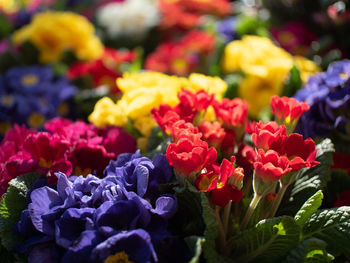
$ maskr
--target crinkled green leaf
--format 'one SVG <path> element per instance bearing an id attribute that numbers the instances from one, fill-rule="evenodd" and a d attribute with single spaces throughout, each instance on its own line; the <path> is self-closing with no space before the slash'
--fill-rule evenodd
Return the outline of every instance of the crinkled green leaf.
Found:
<path id="1" fill-rule="evenodd" d="M 327 185 L 327 184 L 330 179 L 330 168 L 333 164 L 332 155 L 334 151 L 334 146 L 330 139 L 325 139 L 315 147 L 317 148 L 317 155 L 316 160 L 320 162 L 320 164 L 314 167 L 310 168 L 304 168 L 297 174 L 297 178 L 291 190 L 290 195 L 285 195 L 287 196 L 280 207 L 278 214 L 281 215 L 289 215 L 294 216 L 295 214 L 305 202 L 305 198 L 313 195 L 319 190 L 323 190 Z"/>
<path id="2" fill-rule="evenodd" d="M 309 238 L 300 243 L 297 247 L 290 251 L 288 255 L 282 263 L 299 263 L 306 262 L 310 263 L 312 262 L 327 263 L 331 262 L 334 258 L 333 256 L 327 253 L 326 249 L 327 243 L 323 241 L 316 238 Z"/>
<path id="3" fill-rule="evenodd" d="M 299 243 L 300 227 L 293 218 L 287 216 L 275 218 L 262 220 L 252 228 L 249 229 L 241 233 L 229 241 L 229 246 L 231 250 L 231 258 L 235 259 L 235 262 L 269 262 L 269 263 L 282 261 L 290 250 L 294 248 Z"/>
<path id="4" fill-rule="evenodd" d="M 302 229 L 302 238 L 306 239 L 310 237 L 314 237 L 324 241 L 328 244 L 327 249 L 332 255 L 337 256 L 344 254 L 348 258 L 350 258 L 350 207 L 346 206 L 337 208 L 320 210 L 313 214 L 305 223 Z"/>
<path id="5" fill-rule="evenodd" d="M 300 226 L 303 226 L 306 221 L 310 218 L 313 213 L 317 211 L 317 209 L 321 206 L 323 197 L 323 194 L 321 190 L 320 190 L 317 192 L 307 200 L 301 208 L 297 213 L 294 218 L 296 221 Z"/>
<path id="6" fill-rule="evenodd" d="M 27 192 L 32 186 L 35 181 L 43 177 L 43 175 L 35 173 L 31 173 L 20 176 L 14 179 L 9 182 L 9 187 L 7 191 L 3 196 L 0 205 L 0 232 L 1 242 L 3 246 L 9 250 L 13 247 L 14 244 L 21 241 L 20 237 L 14 235 L 12 232 L 13 227 L 17 221 L 19 221 L 22 211 L 27 207 L 26 200 L 26 196 Z"/>

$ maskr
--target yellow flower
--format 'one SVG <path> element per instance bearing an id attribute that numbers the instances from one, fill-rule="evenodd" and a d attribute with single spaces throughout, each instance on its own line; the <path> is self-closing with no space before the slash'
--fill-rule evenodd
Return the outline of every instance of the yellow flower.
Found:
<path id="1" fill-rule="evenodd" d="M 298 68 L 300 72 L 300 76 L 303 83 L 306 83 L 309 77 L 314 74 L 321 71 L 321 69 L 313 62 L 303 57 L 299 56 L 295 56 L 294 59 L 295 64 L 297 68 Z"/>
<path id="2" fill-rule="evenodd" d="M 94 26 L 85 18 L 77 14 L 70 12 L 53 12 L 50 11 L 37 14 L 29 25 L 23 27 L 15 32 L 13 36 L 13 42 L 17 45 L 19 45 L 26 41 L 30 41 L 37 47 L 40 52 L 40 61 L 43 63 L 50 63 L 59 60 L 66 50 L 71 50 L 79 60 L 93 60 L 98 58 L 102 55 L 103 49 L 103 45 L 100 41 L 94 34 Z"/>
<path id="3" fill-rule="evenodd" d="M 116 104 L 110 98 L 104 98 L 98 101 L 93 112 L 89 117 L 89 121 L 100 127 L 107 125 L 115 125 L 119 126 L 124 125 L 130 120 L 136 130 L 138 130 L 144 137 L 141 138 L 139 144 L 145 147 L 148 136 L 150 136 L 152 130 L 156 125 L 155 121 L 151 117 L 150 113 L 153 108 L 157 108 L 162 104 L 167 104 L 174 106 L 179 102 L 177 96 L 178 92 L 183 88 L 195 92 L 203 89 L 210 93 L 215 95 L 218 99 L 221 98 L 227 87 L 226 83 L 218 77 L 210 77 L 199 74 L 193 74 L 186 78 L 166 75 L 161 73 L 153 72 L 146 72 L 135 74 L 127 74 L 117 80 L 117 85 L 124 94 Z"/>
<path id="4" fill-rule="evenodd" d="M 29 1 L 30 0 L 0 0 L 0 11 L 6 14 L 9 14 L 17 12 L 19 9 L 25 6 L 26 6 Z"/>
<path id="5" fill-rule="evenodd" d="M 270 100 L 272 96 L 281 94 L 285 82 L 291 69 L 295 63 L 300 71 L 302 80 L 305 81 L 310 75 L 319 71 L 318 67 L 311 61 L 301 57 L 294 58 L 289 53 L 274 45 L 272 41 L 266 38 L 255 36 L 244 36 L 242 40 L 233 41 L 226 46 L 222 63 L 223 70 L 227 73 L 239 72 L 243 72 L 245 77 L 240 84 L 239 89 L 239 95 L 249 103 L 249 112 L 251 116 L 256 117 L 262 109 L 270 104 Z"/>

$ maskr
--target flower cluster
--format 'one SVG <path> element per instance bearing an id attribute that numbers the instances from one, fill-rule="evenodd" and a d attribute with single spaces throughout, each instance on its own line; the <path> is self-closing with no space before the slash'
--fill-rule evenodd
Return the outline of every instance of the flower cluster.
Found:
<path id="1" fill-rule="evenodd" d="M 7 71 L 4 75 L 0 75 L 0 132 L 2 136 L 14 123 L 21 124 L 25 124 L 32 128 L 38 129 L 42 128 L 46 120 L 51 119 L 57 116 L 68 116 L 70 112 L 71 104 L 73 98 L 76 92 L 76 88 L 69 83 L 63 76 L 55 76 L 52 68 L 48 66 L 23 66 L 21 67 L 14 67 Z"/>
<path id="2" fill-rule="evenodd" d="M 233 41 L 226 46 L 222 64 L 223 68 L 226 73 L 239 72 L 243 72 L 245 76 L 239 86 L 239 96 L 247 101 L 250 106 L 249 111 L 252 116 L 257 117 L 259 113 L 264 107 L 268 106 L 272 96 L 281 94 L 284 83 L 293 65 L 293 57 L 282 49 L 274 45 L 269 39 L 255 36 L 244 36 L 242 40 Z M 295 57 L 294 62 L 301 73 L 301 77 L 305 82 L 311 74 L 318 72 L 318 68 L 313 62 L 301 57 Z"/>
<path id="3" fill-rule="evenodd" d="M 202 90 L 195 93 L 186 90 L 182 90 L 178 95 L 180 103 L 174 107 L 164 104 L 157 109 L 152 109 L 152 115 L 164 132 L 172 135 L 173 143 L 169 144 L 166 153 L 168 160 L 180 177 L 184 176 L 193 182 L 199 190 L 211 193 L 211 200 L 214 204 L 224 207 L 230 200 L 239 201 L 243 195 L 241 189 L 244 177 L 242 168 L 234 168 L 233 164 L 236 156 L 232 156 L 235 146 L 239 147 L 241 156 L 241 151 L 244 147 L 241 136 L 244 131 L 247 120 L 248 104 L 240 99 L 217 101 L 213 96 Z M 206 120 L 206 115 L 209 108 L 214 109 L 215 121 L 211 122 Z M 220 166 L 217 161 L 218 153 L 223 156 L 227 156 L 231 162 L 224 158 Z"/>
<path id="4" fill-rule="evenodd" d="M 36 132 L 25 127 L 16 126 L 7 133 L 1 144 L 0 167 L 1 171 L 0 186 L 0 197 L 5 192 L 8 187 L 8 182 L 12 179 L 23 174 L 33 172 L 38 172 L 46 175 L 50 184 L 55 183 L 56 178 L 54 172 L 64 172 L 67 176 L 74 175 L 86 175 L 93 172 L 96 176 L 102 176 L 102 173 L 109 161 L 115 158 L 121 153 L 135 151 L 135 139 L 121 128 L 113 127 L 98 129 L 81 121 L 73 122 L 67 119 L 57 118 L 45 123 L 46 132 Z"/>
<path id="5" fill-rule="evenodd" d="M 91 62 L 78 62 L 70 67 L 68 73 L 68 77 L 73 80 L 79 78 L 86 77 L 90 77 L 92 80 L 93 87 L 98 87 L 104 85 L 108 86 L 112 93 L 118 93 L 119 91 L 116 85 L 116 79 L 122 76 L 121 64 L 122 65 L 133 62 L 137 57 L 136 53 L 129 51 L 120 51 L 112 49 L 105 48 L 104 52 L 100 58 Z"/>
<path id="6" fill-rule="evenodd" d="M 126 125 L 130 120 L 134 128 L 142 135 L 138 142 L 138 147 L 144 149 L 147 142 L 147 138 L 156 124 L 152 119 L 150 115 L 151 109 L 165 103 L 173 106 L 178 103 L 177 94 L 182 88 L 193 91 L 197 91 L 203 89 L 216 96 L 219 99 L 223 95 L 228 85 L 218 77 L 209 77 L 199 74 L 191 74 L 188 78 L 181 78 L 154 72 L 146 72 L 137 74 L 127 75 L 117 80 L 118 87 L 124 94 L 116 104 L 111 99 L 106 97 L 98 101 L 93 112 L 89 117 L 89 120 L 98 127 L 103 127 L 107 125 L 114 125 L 121 126 Z"/>
<path id="7" fill-rule="evenodd" d="M 94 34 L 94 28 L 86 18 L 77 14 L 69 12 L 58 12 L 48 11 L 35 15 L 33 19 L 29 25 L 25 26 L 14 33 L 13 38 L 14 43 L 18 45 L 22 44 L 26 41 L 31 41 L 40 52 L 40 61 L 43 63 L 50 63 L 60 60 L 66 50 L 72 51 L 79 60 L 94 60 L 101 56 L 103 50 L 103 46 L 99 39 Z"/>
<path id="8" fill-rule="evenodd" d="M 296 99 L 300 101 L 304 101 L 310 106 L 310 110 L 303 115 L 300 120 L 298 126 L 298 131 L 306 137 L 323 137 L 330 136 L 331 132 L 336 131 L 341 134 L 349 136 L 350 134 L 349 126 L 350 88 L 350 83 L 349 79 L 350 73 L 350 61 L 346 60 L 333 63 L 329 66 L 326 72 L 320 73 L 311 77 L 303 89 L 299 90 L 295 96 Z"/>
<path id="9" fill-rule="evenodd" d="M 200 25 L 201 21 L 201 17 L 206 14 L 210 14 L 220 16 L 224 16 L 229 14 L 231 10 L 231 6 L 229 0 L 211 0 L 207 1 L 197 0 L 171 0 L 173 1 L 165 0 L 160 0 L 159 5 L 160 11 L 162 15 L 162 19 L 160 25 L 161 28 L 166 29 L 173 28 L 188 29 L 196 27 Z"/>
<path id="10" fill-rule="evenodd" d="M 200 72 L 201 63 L 205 57 L 214 50 L 215 40 L 213 35 L 202 31 L 194 30 L 184 35 L 180 40 L 167 42 L 160 44 L 155 51 L 148 56 L 145 62 L 145 69 L 157 71 L 170 74 L 181 75 L 179 76 L 187 75 L 192 72 Z"/>
<path id="11" fill-rule="evenodd" d="M 105 28 L 110 38 L 123 37 L 128 37 L 132 39 L 143 39 L 151 28 L 157 25 L 159 18 L 159 12 L 157 6 L 152 1 L 144 0 L 126 0 L 122 1 L 111 1 L 108 3 L 99 7 L 96 13 L 97 24 Z"/>
<path id="12" fill-rule="evenodd" d="M 28 254 L 29 263 L 41 257 L 54 262 L 154 262 L 171 260 L 188 260 L 185 245 L 179 246 L 180 242 L 167 231 L 168 219 L 174 215 L 177 209 L 177 199 L 170 195 L 161 195 L 153 190 L 161 183 L 167 183 L 173 174 L 163 155 L 157 155 L 153 161 L 137 154 L 122 154 L 117 161 L 111 162 L 106 169 L 104 178 L 100 179 L 92 175 L 68 178 L 62 173 L 55 173 L 58 178 L 57 187 L 53 187 L 38 185 L 28 193 L 28 208 L 23 211 L 20 221 L 16 225 L 15 231 L 24 238 L 25 242 L 17 246 L 17 251 Z M 179 249 L 183 250 L 179 255 Z"/>

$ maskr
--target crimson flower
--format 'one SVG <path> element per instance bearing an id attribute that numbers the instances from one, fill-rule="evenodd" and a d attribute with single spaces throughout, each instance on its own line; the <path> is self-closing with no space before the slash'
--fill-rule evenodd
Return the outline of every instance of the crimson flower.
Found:
<path id="1" fill-rule="evenodd" d="M 43 174 L 48 174 L 48 183 L 53 184 L 56 182 L 57 178 L 54 174 L 56 172 L 63 172 L 67 174 L 67 176 L 71 175 L 72 171 L 72 166 L 71 162 L 67 158 L 67 152 L 70 148 L 70 142 L 64 139 L 60 136 L 56 134 L 52 135 L 46 132 L 40 132 L 40 133 L 29 135 L 25 141 L 23 145 L 23 149 L 29 154 L 31 159 L 38 162 L 38 171 Z"/>
<path id="2" fill-rule="evenodd" d="M 216 205 L 223 207 L 227 205 L 230 200 L 237 202 L 240 201 L 243 196 L 243 192 L 236 187 L 242 184 L 244 175 L 243 173 L 243 169 L 239 168 L 234 168 L 233 163 L 235 159 L 233 155 L 231 158 L 231 162 L 226 159 L 223 160 L 220 167 L 216 164 L 211 164 L 206 167 L 207 172 L 202 174 L 197 178 L 196 183 L 198 189 L 204 192 L 211 191 L 211 202 Z"/>
<path id="3" fill-rule="evenodd" d="M 277 121 L 282 124 L 283 122 L 287 125 L 292 124 L 294 128 L 294 126 L 298 120 L 304 112 L 309 110 L 310 107 L 305 103 L 303 102 L 298 102 L 296 99 L 287 97 L 280 97 L 275 95 L 271 99 L 271 104 L 272 112 L 275 116 Z"/>
<path id="4" fill-rule="evenodd" d="M 269 121 L 265 123 L 262 123 L 262 121 L 257 122 L 259 123 L 255 123 L 254 127 L 254 131 L 252 135 L 252 140 L 255 145 L 258 149 L 262 149 L 266 151 L 270 149 L 272 149 L 279 152 L 279 150 L 283 145 L 283 143 L 287 135 L 286 131 L 286 127 L 283 125 L 279 126 L 276 122 L 272 121 Z"/>
<path id="5" fill-rule="evenodd" d="M 169 133 L 172 125 L 173 124 L 177 121 L 181 119 L 179 115 L 172 107 L 167 104 L 163 104 L 159 106 L 159 109 L 153 108 L 151 111 L 151 115 L 156 122 L 157 122 L 159 126 L 164 132 Z"/>
<path id="6" fill-rule="evenodd" d="M 219 122 L 216 122 L 216 121 L 212 123 L 207 121 L 203 121 L 198 127 L 203 136 L 203 138 L 208 144 L 212 146 L 217 147 L 221 144 L 225 137 L 226 133 Z"/>
<path id="7" fill-rule="evenodd" d="M 193 126 L 193 124 L 189 122 L 185 122 L 184 120 L 180 120 L 176 122 L 171 126 L 171 132 L 173 139 L 174 142 L 176 142 L 180 139 L 183 138 L 187 138 L 192 141 L 196 141 L 200 139 L 203 136 L 201 135 L 203 134 L 199 133 L 198 128 Z"/>
<path id="8" fill-rule="evenodd" d="M 289 159 L 285 156 L 280 156 L 277 152 L 273 150 L 269 150 L 265 153 L 263 149 L 259 149 L 256 162 L 254 162 L 255 176 L 262 179 L 265 182 L 273 182 L 277 181 L 289 172 L 293 170 L 289 166 Z"/>
<path id="9" fill-rule="evenodd" d="M 179 173 L 183 173 L 187 178 L 192 173 L 196 173 L 200 172 L 203 168 L 205 166 L 209 163 L 215 162 L 217 157 L 217 151 L 213 148 L 208 148 L 208 144 L 201 140 L 192 141 L 187 138 L 182 138 L 176 143 L 170 143 L 168 147 L 166 152 L 166 156 L 168 160 L 170 165 Z"/>
<path id="10" fill-rule="evenodd" d="M 232 100 L 225 98 L 220 102 L 214 100 L 213 105 L 217 117 L 223 121 L 224 125 L 230 128 L 238 127 L 242 126 L 244 127 L 247 122 L 248 110 L 248 103 L 241 99 L 237 98 L 235 98 Z"/>
<path id="11" fill-rule="evenodd" d="M 317 151 L 315 148 L 315 142 L 310 138 L 303 140 L 303 136 L 297 133 L 293 133 L 286 138 L 283 149 L 279 153 L 288 157 L 290 161 L 289 162 L 289 166 L 291 167 L 292 171 L 296 171 L 306 167 L 313 167 L 319 164 L 319 162 L 315 160 Z"/>

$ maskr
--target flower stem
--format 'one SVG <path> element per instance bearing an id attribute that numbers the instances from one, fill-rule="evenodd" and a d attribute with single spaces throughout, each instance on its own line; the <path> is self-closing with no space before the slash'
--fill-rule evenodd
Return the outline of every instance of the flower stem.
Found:
<path id="1" fill-rule="evenodd" d="M 222 253 L 223 252 L 226 250 L 226 234 L 221 220 L 220 213 L 220 207 L 218 206 L 216 206 L 215 211 L 216 218 L 218 223 L 219 233 L 219 240 L 218 238 L 219 248 Z"/>
<path id="2" fill-rule="evenodd" d="M 258 195 L 255 191 L 253 198 L 250 203 L 247 211 L 241 225 L 241 230 L 244 230 L 247 226 L 252 215 L 255 209 L 260 201 L 262 197 L 262 195 Z"/>
<path id="3" fill-rule="evenodd" d="M 232 200 L 230 200 L 228 204 L 225 206 L 224 211 L 223 220 L 223 224 L 224 232 L 227 233 L 228 231 L 228 226 L 229 220 L 231 209 Z"/>
<path id="4" fill-rule="evenodd" d="M 285 193 L 289 185 L 289 184 L 286 185 L 284 184 L 279 185 L 281 186 L 279 190 L 276 198 L 273 203 L 270 214 L 269 214 L 270 216 L 268 217 L 274 217 L 279 207 Z"/>

